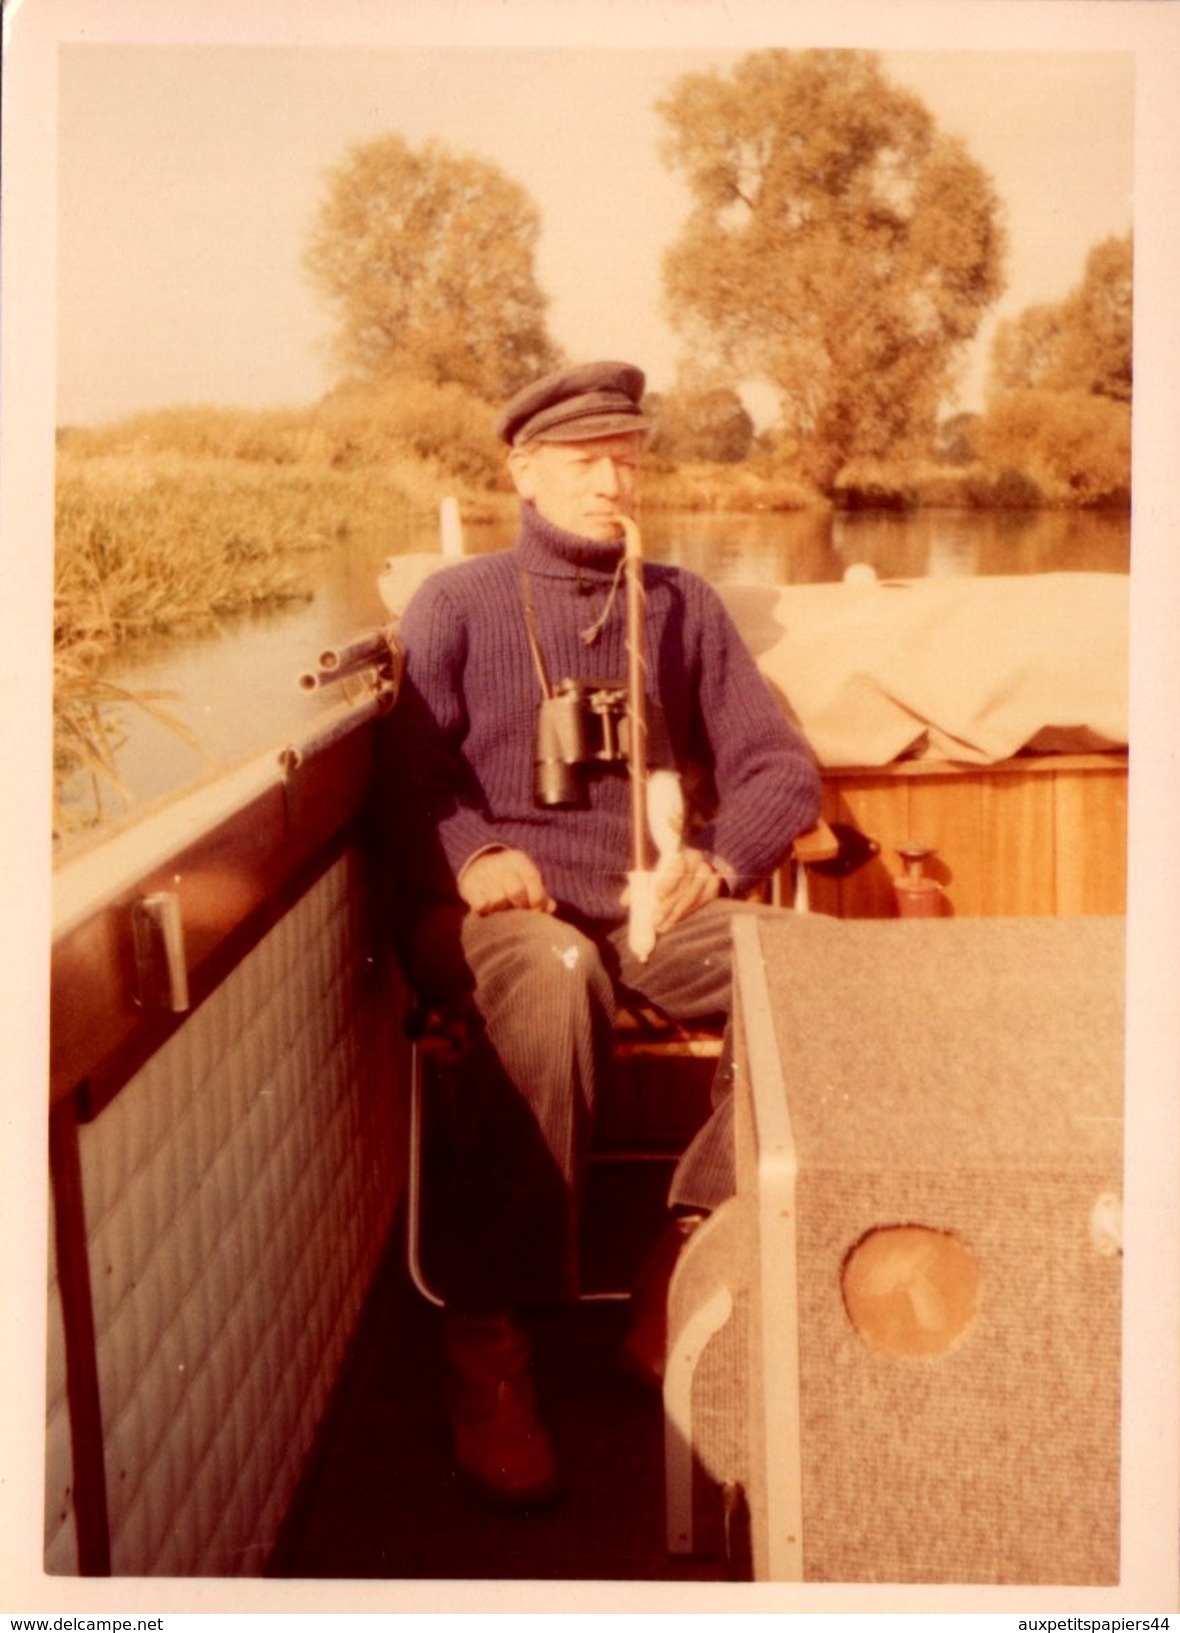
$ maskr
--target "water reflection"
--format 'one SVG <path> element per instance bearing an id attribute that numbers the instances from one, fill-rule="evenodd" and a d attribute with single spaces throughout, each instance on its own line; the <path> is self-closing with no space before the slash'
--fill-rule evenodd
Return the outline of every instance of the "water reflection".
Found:
<path id="1" fill-rule="evenodd" d="M 1129 559 L 1129 522 L 1123 514 L 1050 512 L 983 512 L 928 510 L 910 513 L 784 514 L 653 513 L 642 518 L 645 552 L 653 559 L 675 562 L 716 582 L 771 584 L 831 582 L 841 580 L 850 565 L 869 564 L 879 578 L 1043 573 L 1053 571 L 1127 572 Z M 505 528 L 485 523 L 466 529 L 466 546 L 470 554 L 503 548 L 508 541 Z"/>
<path id="2" fill-rule="evenodd" d="M 973 512 L 930 510 L 907 514 L 863 513 L 832 518 L 832 547 L 843 568 L 860 561 L 871 565 L 879 577 L 908 577 L 1025 574 L 1059 571 L 1127 572 L 1129 560 L 1129 523 L 1124 515 L 1101 513 L 1033 512 Z"/>
<path id="3" fill-rule="evenodd" d="M 168 706 L 201 740 L 200 754 L 159 724 L 129 709 L 123 719 L 128 738 L 119 758 L 120 772 L 137 803 L 168 793 L 276 743 L 323 707 L 322 695 L 299 692 L 295 679 L 323 647 L 385 619 L 375 583 L 386 558 L 405 543 L 390 536 L 351 540 L 323 551 L 313 560 L 314 590 L 309 602 L 272 614 L 224 622 L 215 629 L 137 646 L 121 653 L 109 676 L 135 689 L 165 689 L 177 694 Z M 1052 571 L 1127 572 L 1129 563 L 1129 523 L 1125 516 L 1088 513 L 922 511 L 910 514 L 862 513 L 830 516 L 800 513 L 746 515 L 653 513 L 643 518 L 644 550 L 652 559 L 679 563 L 716 583 L 766 585 L 836 582 L 853 566 L 867 563 L 880 578 L 1044 573 Z M 471 555 L 511 544 L 513 526 L 482 524 L 467 527 L 464 546 Z M 437 537 L 424 526 L 407 542 L 416 550 L 433 548 Z M 120 814 L 121 803 L 110 799 L 111 814 Z"/>
<path id="4" fill-rule="evenodd" d="M 899 578 L 967 576 L 977 572 L 981 548 L 980 530 L 971 516 L 953 512 L 939 512 L 916 517 L 862 515 L 836 517 L 833 522 L 833 547 L 845 568 L 869 565 L 879 578 Z"/>

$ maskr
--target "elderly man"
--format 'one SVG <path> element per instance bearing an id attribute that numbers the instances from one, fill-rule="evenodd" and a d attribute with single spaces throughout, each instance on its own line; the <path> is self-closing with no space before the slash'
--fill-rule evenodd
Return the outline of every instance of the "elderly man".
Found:
<path id="1" fill-rule="evenodd" d="M 402 617 L 407 673 L 391 728 L 393 809 L 403 873 L 399 916 L 406 967 L 424 998 L 468 1019 L 469 1044 L 453 1099 L 456 1132 L 440 1278 L 448 1303 L 445 1340 L 451 1421 L 458 1467 L 496 1500 L 527 1505 L 557 1489 L 554 1451 L 536 1412 L 520 1306 L 576 1291 L 576 1212 L 583 1156 L 619 999 L 640 999 L 678 1021 L 726 1016 L 730 999 L 729 922 L 744 888 L 768 876 L 819 812 L 819 781 L 809 752 L 774 701 L 715 593 L 703 579 L 673 567 L 644 564 L 648 707 L 674 769 L 702 768 L 713 796 L 660 882 L 654 951 L 640 963 L 628 947 L 625 896 L 631 849 L 627 764 L 538 745 L 538 708 L 568 681 L 594 681 L 599 698 L 628 674 L 621 521 L 635 512 L 639 464 L 649 427 L 641 407 L 645 375 L 628 364 L 602 362 L 549 375 L 513 397 L 497 422 L 521 502 L 521 529 L 512 550 L 469 560 L 427 580 Z M 716 1086 L 714 1114 L 677 1167 L 669 1205 L 683 1212 L 710 1210 L 732 1190 L 732 1135 L 724 1084 Z M 586 730 L 615 735 L 591 710 Z"/>

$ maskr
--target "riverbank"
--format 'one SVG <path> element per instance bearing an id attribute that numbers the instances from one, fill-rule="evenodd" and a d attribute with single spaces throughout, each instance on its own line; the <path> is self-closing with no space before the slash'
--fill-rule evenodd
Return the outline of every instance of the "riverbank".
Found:
<path id="1" fill-rule="evenodd" d="M 492 427 L 492 411 L 457 387 L 402 380 L 379 388 L 342 388 L 310 408 L 248 412 L 210 408 L 180 408 L 136 416 L 105 427 L 65 429 L 59 434 L 54 626 L 55 681 L 54 788 L 85 772 L 94 782 L 98 807 L 102 783 L 117 787 L 116 758 L 128 706 L 163 713 L 167 696 L 112 684 L 106 673 L 121 648 L 150 636 L 176 636 L 246 614 L 298 604 L 312 596 L 324 555 L 354 540 L 379 557 L 435 547 L 440 501 L 456 497 L 466 526 L 510 534 L 517 504 Z M 748 520 L 777 515 L 812 516 L 822 531 L 833 512 L 1010 512 L 1086 507 L 1087 490 L 965 456 L 903 465 L 863 464 L 847 469 L 832 495 L 824 496 L 793 466 L 784 449 L 764 443 L 739 464 L 675 464 L 653 452 L 645 471 L 643 503 L 648 518 L 710 514 Z M 74 822 L 58 799 L 58 824 Z"/>
<path id="2" fill-rule="evenodd" d="M 128 639 L 297 598 L 309 590 L 303 556 L 349 537 L 386 536 L 389 553 L 416 547 L 423 529 L 433 530 L 442 498 L 453 495 L 468 522 L 510 522 L 516 507 L 501 448 L 491 432 L 491 409 L 457 387 L 401 380 L 382 387 L 344 387 L 307 409 L 246 412 L 211 408 L 179 408 L 136 416 L 106 427 L 61 431 L 58 452 L 55 644 L 83 666 Z M 1107 472 L 1101 485 L 1077 475 L 1076 446 L 1058 471 L 1004 463 L 1011 451 L 978 427 L 959 431 L 940 457 L 902 462 L 860 461 L 848 466 L 827 495 L 806 479 L 783 442 L 763 438 L 740 463 L 675 463 L 654 451 L 644 467 L 644 510 L 752 515 L 801 511 L 1020 510 L 1128 506 L 1128 486 Z"/>
<path id="3" fill-rule="evenodd" d="M 974 458 L 956 465 L 934 460 L 915 460 L 902 463 L 859 461 L 842 471 L 831 494 L 825 495 L 797 474 L 777 467 L 773 458 L 754 456 L 738 465 L 703 464 L 661 467 L 658 461 L 644 475 L 644 509 L 752 514 L 801 510 L 906 512 L 932 510 L 971 512 L 1018 512 L 1101 510 L 1127 514 L 1131 505 L 1129 487 L 1118 481 L 1102 486 L 1042 473 L 1040 479 L 1014 466 Z"/>

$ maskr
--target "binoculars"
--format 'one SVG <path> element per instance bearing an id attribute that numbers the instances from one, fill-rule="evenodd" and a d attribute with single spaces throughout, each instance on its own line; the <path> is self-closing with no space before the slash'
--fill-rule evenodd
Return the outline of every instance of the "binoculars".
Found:
<path id="1" fill-rule="evenodd" d="M 584 792 L 579 769 L 589 764 L 626 761 L 628 754 L 627 686 L 610 681 L 566 679 L 557 684 L 553 694 L 540 702 L 536 719 L 534 765 L 534 803 L 545 807 L 581 804 Z"/>

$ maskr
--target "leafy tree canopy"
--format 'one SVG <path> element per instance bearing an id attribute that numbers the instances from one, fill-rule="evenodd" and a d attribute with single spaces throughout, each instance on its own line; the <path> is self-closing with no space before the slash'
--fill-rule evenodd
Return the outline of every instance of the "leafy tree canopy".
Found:
<path id="1" fill-rule="evenodd" d="M 1132 390 L 1132 297 L 1133 235 L 1108 238 L 1094 247 L 1087 258 L 1082 281 L 1062 302 L 1034 305 L 999 327 L 992 350 L 989 396 L 1028 390 L 1075 391 L 1129 403 Z"/>
<path id="2" fill-rule="evenodd" d="M 332 173 L 306 255 L 307 269 L 338 315 L 337 354 L 345 368 L 371 378 L 404 371 L 439 382 L 456 382 L 494 401 L 562 360 L 545 327 L 546 298 L 536 282 L 534 256 L 539 230 L 539 214 L 524 190 L 493 165 L 469 156 L 457 156 L 432 140 L 417 150 L 395 133 L 356 148 Z"/>
<path id="3" fill-rule="evenodd" d="M 1131 479 L 1131 417 L 1129 405 L 1102 394 L 1037 388 L 1013 391 L 994 399 L 978 428 L 979 450 L 990 467 L 1009 472 L 1019 471 L 1034 483 L 1045 501 L 1055 504 L 1094 506 L 1129 503 Z"/>
<path id="4" fill-rule="evenodd" d="M 657 422 L 651 445 L 653 453 L 678 461 L 739 462 L 748 455 L 754 440 L 754 423 L 737 393 L 729 387 L 701 385 L 683 386 L 651 403 Z"/>
<path id="5" fill-rule="evenodd" d="M 729 368 L 731 378 L 769 380 L 780 394 L 785 428 L 799 438 L 813 476 L 827 487 L 849 458 L 895 454 L 930 433 L 959 355 L 1000 290 L 1005 236 L 992 180 L 957 140 L 940 134 L 920 100 L 888 83 L 872 51 L 769 51 L 745 56 L 728 79 L 715 72 L 683 76 L 659 108 L 670 130 L 665 157 L 684 174 L 695 202 L 680 237 L 664 259 L 668 312 L 700 357 Z"/>

